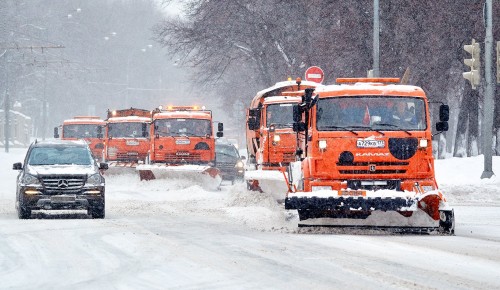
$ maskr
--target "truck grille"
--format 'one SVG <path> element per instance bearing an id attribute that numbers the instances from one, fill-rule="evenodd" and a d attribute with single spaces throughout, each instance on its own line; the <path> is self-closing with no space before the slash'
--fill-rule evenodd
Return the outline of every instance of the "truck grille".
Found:
<path id="1" fill-rule="evenodd" d="M 346 164 L 336 163 L 339 168 L 339 173 L 342 174 L 403 174 L 407 171 L 405 167 L 409 165 L 409 162 L 354 162 L 350 164 Z M 376 169 L 370 169 L 371 166 Z"/>
<path id="2" fill-rule="evenodd" d="M 285 152 L 287 153 L 283 153 L 283 162 L 286 163 L 290 163 L 295 161 L 295 152 Z"/>
<path id="3" fill-rule="evenodd" d="M 201 161 L 201 155 L 196 153 L 184 154 L 181 153 L 181 152 L 177 152 L 182 154 L 172 153 L 174 154 L 170 153 L 165 154 L 164 160 L 167 162 L 174 162 L 193 161 Z"/>
<path id="4" fill-rule="evenodd" d="M 46 176 L 41 178 L 44 187 L 47 194 L 68 193 L 77 193 L 81 191 L 84 184 L 87 176 L 83 175 L 78 176 L 72 175 L 70 176 Z"/>
<path id="5" fill-rule="evenodd" d="M 127 152 L 119 153 L 121 152 L 117 153 L 117 161 L 132 161 L 143 160 L 146 158 L 147 154 L 148 153 Z"/>

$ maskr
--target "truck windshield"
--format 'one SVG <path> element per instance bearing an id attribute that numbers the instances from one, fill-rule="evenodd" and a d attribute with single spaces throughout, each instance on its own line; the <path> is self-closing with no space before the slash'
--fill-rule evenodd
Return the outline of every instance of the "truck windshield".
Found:
<path id="1" fill-rule="evenodd" d="M 405 131 L 412 130 L 425 130 L 427 126 L 426 122 L 425 107 L 424 99 L 419 98 L 392 96 L 351 96 L 349 97 L 339 97 L 319 99 L 317 104 L 316 115 L 316 125 L 318 130 L 323 131 L 342 131 L 348 129 L 362 128 L 361 130 Z"/>
<path id="2" fill-rule="evenodd" d="M 203 137 L 208 135 L 212 135 L 211 120 L 201 119 L 175 118 L 177 119 L 160 119 L 155 121 L 155 134 L 161 137 L 174 136 L 194 136 Z"/>
<path id="3" fill-rule="evenodd" d="M 62 147 L 59 146 L 55 147 L 36 147 L 31 150 L 28 161 L 28 164 L 36 166 L 37 165 L 92 165 L 93 161 L 92 157 L 90 153 L 86 148 L 82 147 Z"/>
<path id="4" fill-rule="evenodd" d="M 143 132 L 143 126 L 147 123 L 137 122 L 125 122 L 121 123 L 108 123 L 108 137 L 115 138 L 132 138 L 149 137 L 149 133 L 147 129 Z"/>
<path id="5" fill-rule="evenodd" d="M 293 104 L 274 104 L 272 105 L 268 105 L 266 109 L 266 124 L 268 128 L 271 125 L 275 125 L 276 128 L 291 128 L 293 125 Z"/>
<path id="6" fill-rule="evenodd" d="M 67 125 L 63 125 L 63 138 L 97 138 L 98 132 L 98 127 L 101 125 L 93 124 L 71 124 Z"/>

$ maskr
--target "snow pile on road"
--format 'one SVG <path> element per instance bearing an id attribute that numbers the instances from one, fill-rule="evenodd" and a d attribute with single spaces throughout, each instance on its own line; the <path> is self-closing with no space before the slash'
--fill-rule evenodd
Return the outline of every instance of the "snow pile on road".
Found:
<path id="1" fill-rule="evenodd" d="M 106 219 L 121 219 L 131 216 L 148 218 L 159 214 L 170 216 L 186 216 L 221 219 L 228 223 L 238 224 L 262 231 L 296 232 L 298 219 L 295 211 L 286 211 L 282 202 L 274 195 L 246 190 L 246 184 L 223 185 L 219 191 L 207 191 L 189 181 L 176 179 L 170 180 L 159 180 L 141 181 L 137 175 L 112 175 L 106 177 Z M 441 189 L 445 194 L 451 205 L 461 205 L 500 206 L 500 179 L 495 176 L 490 179 L 480 179 L 483 169 L 483 156 L 466 158 L 453 158 L 435 161 L 437 181 Z M 2 172 L 0 179 L 5 186 L 0 192 L 0 214 L 10 214 L 15 217 L 14 203 L 15 199 L 15 178 L 18 172 L 12 169 L 12 163 L 22 161 L 26 150 L 15 148 L 8 154 L 0 153 Z M 500 175 L 500 157 L 494 156 L 493 161 L 493 171 Z M 277 195 L 284 196 L 284 192 Z"/>

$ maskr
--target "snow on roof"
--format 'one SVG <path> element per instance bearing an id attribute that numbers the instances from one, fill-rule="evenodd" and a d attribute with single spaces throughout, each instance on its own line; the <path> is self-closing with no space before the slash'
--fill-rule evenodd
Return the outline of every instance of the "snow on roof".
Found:
<path id="1" fill-rule="evenodd" d="M 63 125 L 68 124 L 106 124 L 106 121 L 102 120 L 103 119 L 85 118 L 76 118 L 72 119 L 68 119 L 63 121 Z"/>
<path id="2" fill-rule="evenodd" d="M 278 82 L 274 85 L 273 86 L 257 92 L 256 96 L 261 96 L 265 94 L 274 90 L 289 86 L 297 86 L 297 85 L 296 81 L 284 81 L 282 82 Z M 301 84 L 301 86 L 320 87 L 324 85 L 315 82 L 307 81 L 302 81 Z"/>
<path id="3" fill-rule="evenodd" d="M 114 123 L 133 122 L 150 122 L 151 120 L 152 119 L 148 117 L 134 116 L 127 116 L 125 117 L 114 117 L 107 119 L 108 123 Z"/>
<path id="4" fill-rule="evenodd" d="M 11 110 L 9 110 L 10 114 L 11 114 L 15 115 L 20 116 L 26 119 L 30 119 L 32 118 L 28 116 L 21 113 L 17 111 Z M 0 111 L 1 112 L 3 113 L 4 112 L 1 108 Z"/>
<path id="5" fill-rule="evenodd" d="M 210 119 L 211 117 L 211 112 L 209 111 L 163 111 L 154 115 L 154 119 L 179 118 L 202 119 Z"/>
<path id="6" fill-rule="evenodd" d="M 314 94 L 318 94 L 321 96 L 327 93 L 333 93 L 334 95 L 338 95 L 363 94 L 364 91 L 371 95 L 375 94 L 378 95 L 402 95 L 421 96 L 425 96 L 424 92 L 421 88 L 417 86 L 396 84 L 391 84 L 387 85 L 380 83 L 364 83 L 363 82 L 352 84 L 330 85 L 319 87 L 315 90 Z"/>
<path id="7" fill-rule="evenodd" d="M 268 104 L 285 103 L 297 103 L 301 101 L 302 99 L 302 97 L 290 96 L 270 96 L 272 97 L 267 97 L 264 102 L 264 104 Z"/>

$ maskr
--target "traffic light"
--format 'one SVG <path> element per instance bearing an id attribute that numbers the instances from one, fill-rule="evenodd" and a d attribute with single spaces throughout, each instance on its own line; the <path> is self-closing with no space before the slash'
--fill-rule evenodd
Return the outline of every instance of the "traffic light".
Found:
<path id="1" fill-rule="evenodd" d="M 464 59 L 464 63 L 469 66 L 471 70 L 462 74 L 464 78 L 470 81 L 473 90 L 479 85 L 480 79 L 480 47 L 478 42 L 477 44 L 473 38 L 471 45 L 464 45 L 464 50 L 471 54 L 471 59 Z"/>
<path id="2" fill-rule="evenodd" d="M 497 50 L 496 58 L 496 62 L 497 64 L 496 69 L 497 83 L 499 83 L 500 85 L 500 41 L 497 41 L 496 52 Z"/>

